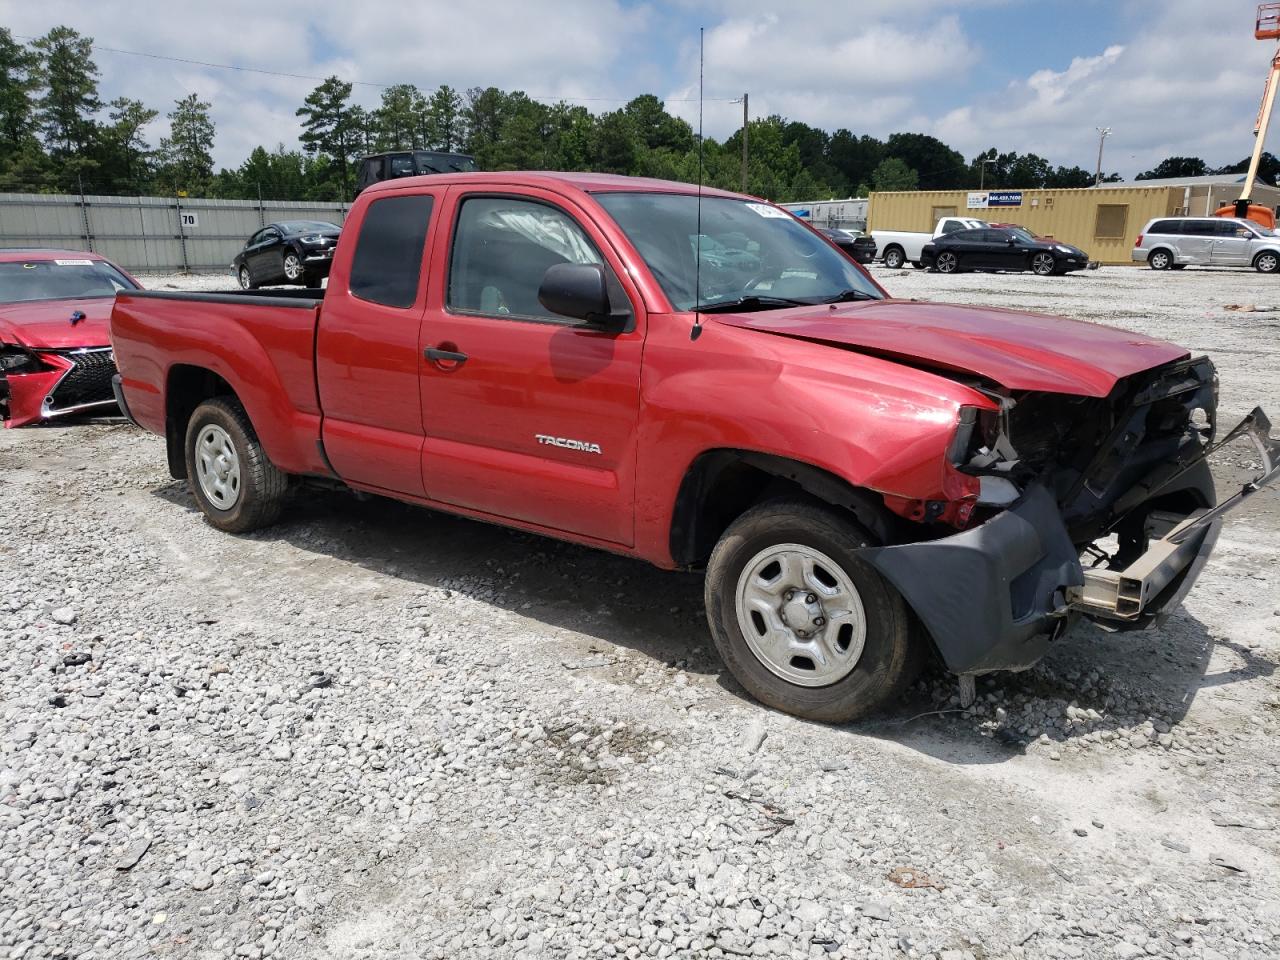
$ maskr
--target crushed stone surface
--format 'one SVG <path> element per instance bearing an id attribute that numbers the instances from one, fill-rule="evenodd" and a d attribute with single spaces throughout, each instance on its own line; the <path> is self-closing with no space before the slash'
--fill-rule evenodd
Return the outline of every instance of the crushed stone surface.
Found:
<path id="1" fill-rule="evenodd" d="M 821 727 L 770 712 L 746 698 L 719 666 L 704 624 L 699 577 L 386 501 L 310 489 L 295 492 L 279 526 L 245 537 L 226 536 L 205 525 L 184 485 L 167 477 L 162 440 L 115 419 L 0 432 L 0 958 L 304 958 L 318 960 L 427 958 L 776 957 L 835 958 L 1268 958 L 1280 955 L 1280 606 L 1277 496 L 1266 493 L 1227 520 L 1217 551 L 1184 608 L 1158 630 L 1128 635 L 1081 626 L 1032 671 L 978 678 L 976 703 L 961 709 L 954 679 L 930 670 L 887 715 L 849 727 Z M 874 270 L 894 294 L 1049 311 L 1166 337 L 1213 354 L 1221 375 L 1224 421 L 1260 404 L 1280 414 L 1280 285 L 1253 273 L 1189 269 L 1172 275 L 1114 268 L 1060 278 Z M 1220 454 L 1216 467 L 1235 484 L 1256 471 L 1256 455 L 1244 446 Z M 143 277 L 148 287 L 227 288 L 229 278 Z"/>

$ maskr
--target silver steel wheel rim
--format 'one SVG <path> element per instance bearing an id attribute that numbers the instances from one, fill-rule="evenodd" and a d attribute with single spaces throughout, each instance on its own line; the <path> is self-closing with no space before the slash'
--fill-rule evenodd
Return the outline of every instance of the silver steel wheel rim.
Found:
<path id="1" fill-rule="evenodd" d="M 954 254 L 946 253 L 939 255 L 937 263 L 940 272 L 948 273 L 954 271 L 956 264 L 956 258 Z"/>
<path id="2" fill-rule="evenodd" d="M 241 474 L 238 456 L 231 438 L 227 431 L 217 424 L 208 424 L 201 428 L 196 438 L 195 453 L 197 477 L 202 493 L 216 509 L 229 510 L 235 506 L 241 493 Z"/>
<path id="3" fill-rule="evenodd" d="M 1054 267 L 1054 262 L 1052 256 L 1047 254 L 1038 254 L 1033 262 L 1033 269 L 1039 274 L 1046 275 L 1052 272 Z"/>
<path id="4" fill-rule="evenodd" d="M 284 267 L 286 277 L 291 280 L 296 280 L 299 276 L 301 272 L 301 264 L 297 257 L 293 255 L 285 256 Z"/>
<path id="5" fill-rule="evenodd" d="M 886 264 L 892 268 L 895 268 L 901 266 L 905 259 L 904 257 L 896 251 L 890 251 L 886 256 Z"/>
<path id="6" fill-rule="evenodd" d="M 1152 266 L 1158 269 L 1163 269 L 1168 263 L 1168 255 L 1161 253 L 1157 253 L 1151 257 Z"/>
<path id="7" fill-rule="evenodd" d="M 243 289 L 248 289 L 250 284 L 250 279 L 248 269 L 242 267 L 239 272 L 239 283 Z"/>
<path id="8" fill-rule="evenodd" d="M 736 587 L 736 613 L 740 630 L 751 652 L 770 672 L 791 683 L 806 687 L 826 687 L 846 677 L 856 667 L 866 642 L 866 617 L 859 593 L 846 572 L 825 553 L 803 544 L 777 544 L 760 551 L 743 568 Z"/>
<path id="9" fill-rule="evenodd" d="M 1272 272 L 1276 270 L 1278 263 L 1277 258 L 1271 255 L 1263 255 L 1258 262 L 1263 272 Z"/>

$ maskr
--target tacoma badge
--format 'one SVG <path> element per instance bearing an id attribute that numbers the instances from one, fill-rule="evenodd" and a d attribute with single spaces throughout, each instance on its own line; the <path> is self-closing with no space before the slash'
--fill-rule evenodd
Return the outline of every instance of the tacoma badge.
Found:
<path id="1" fill-rule="evenodd" d="M 600 455 L 602 451 L 599 444 L 578 440 L 539 434 L 535 438 L 540 444 L 556 446 L 562 448 Z"/>

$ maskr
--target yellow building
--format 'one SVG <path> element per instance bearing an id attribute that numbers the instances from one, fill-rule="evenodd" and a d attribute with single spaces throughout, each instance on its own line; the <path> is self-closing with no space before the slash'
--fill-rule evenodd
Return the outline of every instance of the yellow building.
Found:
<path id="1" fill-rule="evenodd" d="M 1034 234 L 1081 247 L 1091 258 L 1104 264 L 1132 264 L 1131 252 L 1138 234 L 1151 218 L 1187 213 L 1184 188 L 1168 186 L 1153 187 L 1109 185 L 1109 189 L 965 190 L 895 192 L 872 192 L 869 207 L 869 229 L 931 232 L 940 216 L 971 216 L 991 222 L 1019 224 Z"/>

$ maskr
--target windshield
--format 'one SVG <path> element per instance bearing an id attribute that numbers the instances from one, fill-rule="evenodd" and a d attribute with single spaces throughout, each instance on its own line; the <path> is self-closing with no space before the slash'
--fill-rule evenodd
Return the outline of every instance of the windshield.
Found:
<path id="1" fill-rule="evenodd" d="M 289 234 L 309 232 L 333 233 L 340 232 L 341 228 L 335 223 L 319 221 L 286 221 L 279 224 Z"/>
<path id="2" fill-rule="evenodd" d="M 0 303 L 14 303 L 32 301 L 112 297 L 120 289 L 136 289 L 136 285 L 111 265 L 103 261 L 73 258 L 62 259 L 0 262 Z"/>
<path id="3" fill-rule="evenodd" d="M 784 211 L 763 203 L 720 197 L 702 197 L 699 234 L 698 198 L 694 195 L 649 193 L 605 193 L 596 197 L 638 250 L 675 309 L 683 311 L 729 303 L 753 298 L 753 309 L 766 309 L 794 304 L 828 302 L 854 291 L 869 298 L 882 299 L 884 293 L 848 258 Z M 695 297 L 695 274 L 700 287 Z"/>

